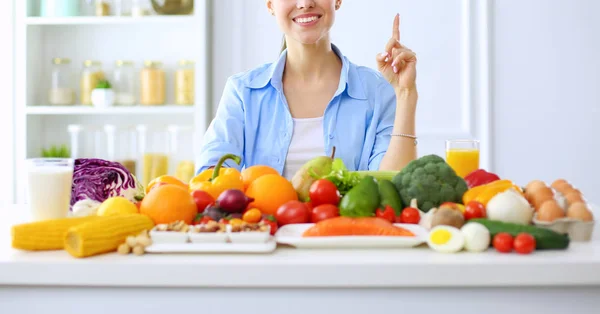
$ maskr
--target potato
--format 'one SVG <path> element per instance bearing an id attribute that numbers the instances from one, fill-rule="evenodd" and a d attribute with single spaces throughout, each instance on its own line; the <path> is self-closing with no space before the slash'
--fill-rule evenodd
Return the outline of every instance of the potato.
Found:
<path id="1" fill-rule="evenodd" d="M 465 222 L 464 217 L 462 213 L 456 210 L 449 208 L 445 207 L 437 210 L 433 216 L 431 226 L 432 228 L 438 225 L 444 225 L 451 226 L 455 227 L 459 229 L 463 226 Z"/>

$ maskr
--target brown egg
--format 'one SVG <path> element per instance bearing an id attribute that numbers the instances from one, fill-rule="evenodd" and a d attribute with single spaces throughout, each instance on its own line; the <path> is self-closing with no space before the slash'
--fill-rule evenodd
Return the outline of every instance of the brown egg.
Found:
<path id="1" fill-rule="evenodd" d="M 591 212 L 588 208 L 585 203 L 581 202 L 576 202 L 569 206 L 568 210 L 567 211 L 567 217 L 584 221 L 591 221 L 593 220 L 593 216 Z"/>
<path id="2" fill-rule="evenodd" d="M 551 185 L 551 187 L 555 189 L 557 191 L 562 193 L 567 190 L 572 188 L 572 185 L 567 182 L 566 180 L 562 179 L 556 179 Z"/>
<path id="3" fill-rule="evenodd" d="M 567 205 L 571 205 L 578 202 L 584 202 L 584 199 L 580 192 L 579 192 L 576 190 L 571 190 L 565 195 L 564 195 L 567 201 Z"/>
<path id="4" fill-rule="evenodd" d="M 541 221 L 551 222 L 557 219 L 564 217 L 565 215 L 564 211 L 561 209 L 556 201 L 552 199 L 544 202 L 540 207 L 537 213 L 537 219 Z"/>
<path id="5" fill-rule="evenodd" d="M 539 210 L 542 204 L 547 201 L 549 200 L 553 200 L 554 199 L 554 195 L 551 189 L 547 187 L 536 190 L 536 193 L 531 196 L 531 200 L 530 202 L 534 208 Z"/>
<path id="6" fill-rule="evenodd" d="M 538 189 L 543 188 L 548 186 L 542 181 L 538 180 L 533 180 L 526 185 L 525 189 L 525 193 L 527 196 L 535 194 Z"/>

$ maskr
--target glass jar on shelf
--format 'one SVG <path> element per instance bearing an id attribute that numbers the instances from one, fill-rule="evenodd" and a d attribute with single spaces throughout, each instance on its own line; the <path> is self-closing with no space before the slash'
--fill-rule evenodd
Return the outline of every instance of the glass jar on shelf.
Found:
<path id="1" fill-rule="evenodd" d="M 105 79 L 105 75 L 102 69 L 102 63 L 99 61 L 89 60 L 84 61 L 84 68 L 81 75 L 80 86 L 80 101 L 82 105 L 92 105 L 91 96 L 93 89 L 95 89 L 99 81 Z"/>
<path id="2" fill-rule="evenodd" d="M 169 153 L 171 162 L 170 165 L 170 174 L 178 178 L 187 184 L 193 177 L 195 172 L 194 155 L 194 127 L 191 125 L 169 125 L 167 129 L 169 133 Z"/>
<path id="3" fill-rule="evenodd" d="M 132 0 L 114 0 L 114 15 L 119 16 L 131 16 L 132 14 Z"/>
<path id="4" fill-rule="evenodd" d="M 39 0 L 40 10 L 40 16 L 45 17 L 71 17 L 80 15 L 80 0 Z M 30 0 L 29 3 L 33 3 L 35 2 Z"/>
<path id="5" fill-rule="evenodd" d="M 148 106 L 164 105 L 166 100 L 166 83 L 165 85 L 166 77 L 165 72 L 160 61 L 146 61 L 140 75 L 140 104 Z"/>
<path id="6" fill-rule="evenodd" d="M 152 127 L 142 124 L 137 126 L 138 149 L 140 157 L 138 172 L 141 176 L 139 178 L 142 185 L 147 186 L 150 181 L 158 177 L 169 173 L 169 155 L 168 134 L 164 127 Z"/>
<path id="7" fill-rule="evenodd" d="M 95 3 L 95 15 L 98 16 L 110 16 L 111 6 L 109 2 L 110 1 L 105 0 L 96 0 Z"/>
<path id="8" fill-rule="evenodd" d="M 75 159 L 80 158 L 96 158 L 107 159 L 107 154 L 106 137 L 101 129 L 96 126 L 92 125 L 71 124 L 67 126 L 67 130 L 70 136 L 70 144 L 71 158 Z"/>
<path id="9" fill-rule="evenodd" d="M 133 61 L 120 60 L 116 60 L 116 67 L 113 74 L 112 86 L 115 92 L 115 105 L 120 106 L 133 106 L 136 102 L 135 90 L 136 80 L 136 73 Z"/>
<path id="10" fill-rule="evenodd" d="M 177 105 L 194 105 L 195 73 L 195 62 L 191 60 L 180 60 L 179 65 L 175 73 L 175 101 Z"/>
<path id="11" fill-rule="evenodd" d="M 70 64 L 71 63 L 70 59 L 64 58 L 54 58 L 52 62 L 53 64 L 51 72 L 51 85 L 48 94 L 48 101 L 50 105 L 61 106 L 73 105 L 75 102 L 75 91 L 73 81 L 72 70 Z"/>
<path id="12" fill-rule="evenodd" d="M 128 127 L 118 127 L 111 124 L 107 124 L 103 126 L 107 142 L 107 160 L 120 163 L 129 171 L 137 177 L 137 138 L 135 129 Z"/>

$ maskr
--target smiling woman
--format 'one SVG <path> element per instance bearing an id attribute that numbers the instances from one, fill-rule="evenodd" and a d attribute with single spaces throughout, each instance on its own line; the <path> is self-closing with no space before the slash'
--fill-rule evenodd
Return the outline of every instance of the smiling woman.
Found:
<path id="1" fill-rule="evenodd" d="M 215 117 L 207 130 L 197 163 L 199 172 L 214 165 L 223 154 L 235 154 L 242 157 L 242 163 L 226 165 L 239 168 L 260 164 L 270 166 L 289 179 L 304 163 L 317 156 L 330 155 L 334 147 L 337 155 L 350 170 L 399 170 L 416 157 L 415 115 L 417 99 L 416 79 L 416 55 L 400 43 L 399 14 L 394 17 L 391 37 L 376 55 L 378 71 L 354 64 L 330 40 L 330 31 L 342 4 L 341 0 L 315 0 L 311 1 L 267 0 L 266 7 L 284 33 L 284 46 L 278 60 L 232 76 L 228 79 Z"/>

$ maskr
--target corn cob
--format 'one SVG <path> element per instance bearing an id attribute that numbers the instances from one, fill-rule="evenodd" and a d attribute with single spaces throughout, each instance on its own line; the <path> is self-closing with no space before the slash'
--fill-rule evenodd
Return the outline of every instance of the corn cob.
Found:
<path id="1" fill-rule="evenodd" d="M 116 251 L 119 245 L 125 242 L 128 236 L 134 236 L 145 230 L 151 230 L 154 226 L 153 221 L 147 216 L 139 214 L 127 214 L 129 215 L 108 216 L 102 217 L 103 219 L 75 226 L 69 229 L 64 239 L 64 247 L 67 252 L 75 257 L 87 257 L 112 251 Z"/>
<path id="2" fill-rule="evenodd" d="M 12 226 L 11 230 L 12 242 L 12 247 L 18 249 L 35 251 L 46 250 L 61 250 L 64 246 L 64 237 L 69 228 L 84 223 L 99 219 L 101 217 L 95 216 L 80 217 L 54 219 L 16 225 Z"/>

